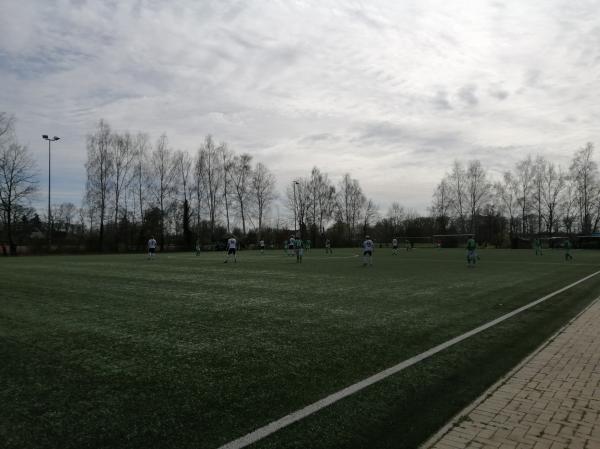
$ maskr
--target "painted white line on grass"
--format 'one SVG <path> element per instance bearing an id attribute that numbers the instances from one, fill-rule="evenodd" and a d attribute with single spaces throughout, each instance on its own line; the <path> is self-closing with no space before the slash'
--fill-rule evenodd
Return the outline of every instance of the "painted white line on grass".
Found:
<path id="1" fill-rule="evenodd" d="M 359 391 L 407 368 L 444 350 L 458 343 L 484 331 L 565 291 L 599 274 L 600 270 L 589 275 L 558 290 L 476 328 L 395 365 L 334 393 L 322 399 L 253 431 L 220 447 L 219 449 L 241 449 L 270 435 L 285 427 L 306 417 L 334 403 Z"/>

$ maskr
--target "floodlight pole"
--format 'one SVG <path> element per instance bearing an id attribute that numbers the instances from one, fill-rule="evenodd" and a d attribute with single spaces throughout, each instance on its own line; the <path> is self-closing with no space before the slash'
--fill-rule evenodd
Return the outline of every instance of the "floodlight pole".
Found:
<path id="1" fill-rule="evenodd" d="M 60 139 L 59 137 L 55 136 L 51 138 L 47 135 L 42 135 L 43 139 L 48 141 L 48 224 L 47 222 L 48 228 L 48 250 L 51 251 L 51 234 L 52 230 L 51 225 L 52 221 L 51 212 L 51 142 L 56 141 Z"/>
<path id="2" fill-rule="evenodd" d="M 297 235 L 297 209 L 296 190 L 296 185 L 300 185 L 298 181 L 294 180 L 293 182 L 294 196 L 294 237 L 298 236 Z"/>

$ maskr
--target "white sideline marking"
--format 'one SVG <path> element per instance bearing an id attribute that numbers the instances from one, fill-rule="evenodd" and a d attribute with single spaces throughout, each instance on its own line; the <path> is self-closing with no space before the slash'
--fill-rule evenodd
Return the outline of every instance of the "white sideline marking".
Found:
<path id="1" fill-rule="evenodd" d="M 599 270 L 571 284 L 491 321 L 463 334 L 436 346 L 424 352 L 377 373 L 363 380 L 349 386 L 324 398 L 253 431 L 222 446 L 217 449 L 241 449 L 272 434 L 281 429 L 314 413 L 340 400 L 376 383 L 460 342 L 486 330 L 573 287 L 599 274 Z"/>

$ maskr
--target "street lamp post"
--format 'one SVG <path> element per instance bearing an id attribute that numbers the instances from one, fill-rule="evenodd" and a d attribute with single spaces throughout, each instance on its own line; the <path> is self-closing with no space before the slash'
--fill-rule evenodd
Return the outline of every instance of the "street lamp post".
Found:
<path id="1" fill-rule="evenodd" d="M 294 180 L 293 182 L 294 196 L 294 227 L 295 225 L 294 232 L 294 237 L 298 236 L 297 235 L 297 209 L 296 190 L 296 185 L 300 185 L 298 181 Z"/>
<path id="2" fill-rule="evenodd" d="M 48 141 L 48 236 L 47 234 L 48 240 L 48 250 L 52 249 L 51 248 L 51 221 L 52 223 L 51 214 L 51 142 L 56 141 L 60 139 L 59 137 L 55 136 L 51 138 L 47 135 L 42 135 L 43 139 Z"/>

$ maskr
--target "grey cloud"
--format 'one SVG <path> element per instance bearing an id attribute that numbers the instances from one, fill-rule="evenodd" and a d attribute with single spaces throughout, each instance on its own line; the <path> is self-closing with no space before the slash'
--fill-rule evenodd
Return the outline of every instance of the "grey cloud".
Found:
<path id="1" fill-rule="evenodd" d="M 538 69 L 529 69 L 525 74 L 525 84 L 530 87 L 539 87 L 539 85 L 541 81 L 541 71 Z"/>
<path id="2" fill-rule="evenodd" d="M 465 103 L 471 106 L 476 106 L 479 102 L 479 101 L 476 95 L 477 88 L 478 87 L 472 84 L 462 86 L 457 92 L 458 97 Z"/>
<path id="3" fill-rule="evenodd" d="M 452 107 L 448 99 L 448 95 L 446 91 L 442 90 L 438 90 L 436 93 L 435 97 L 433 98 L 432 102 L 435 108 L 441 110 L 448 110 L 452 109 Z"/>
<path id="4" fill-rule="evenodd" d="M 353 142 L 366 144 L 371 143 L 396 144 L 407 137 L 406 132 L 400 126 L 387 122 L 378 122 L 365 125 L 362 132 L 356 137 L 352 139 Z"/>
<path id="5" fill-rule="evenodd" d="M 339 141 L 338 137 L 330 133 L 321 133 L 319 134 L 308 135 L 300 140 L 299 141 L 300 144 L 311 144 L 317 142 L 324 142 L 322 141 L 332 142 Z"/>
<path id="6" fill-rule="evenodd" d="M 378 145 L 391 146 L 397 148 L 400 146 L 418 149 L 411 151 L 431 153 L 435 151 L 442 152 L 449 149 L 459 147 L 463 142 L 462 138 L 459 134 L 434 128 L 421 130 L 393 124 L 388 122 L 378 122 L 365 125 L 359 135 L 351 139 L 351 142 L 363 145 Z"/>
<path id="7" fill-rule="evenodd" d="M 489 90 L 488 91 L 489 95 L 501 101 L 507 99 L 509 95 L 510 95 L 508 91 L 500 87 L 496 86 L 490 86 Z"/>

